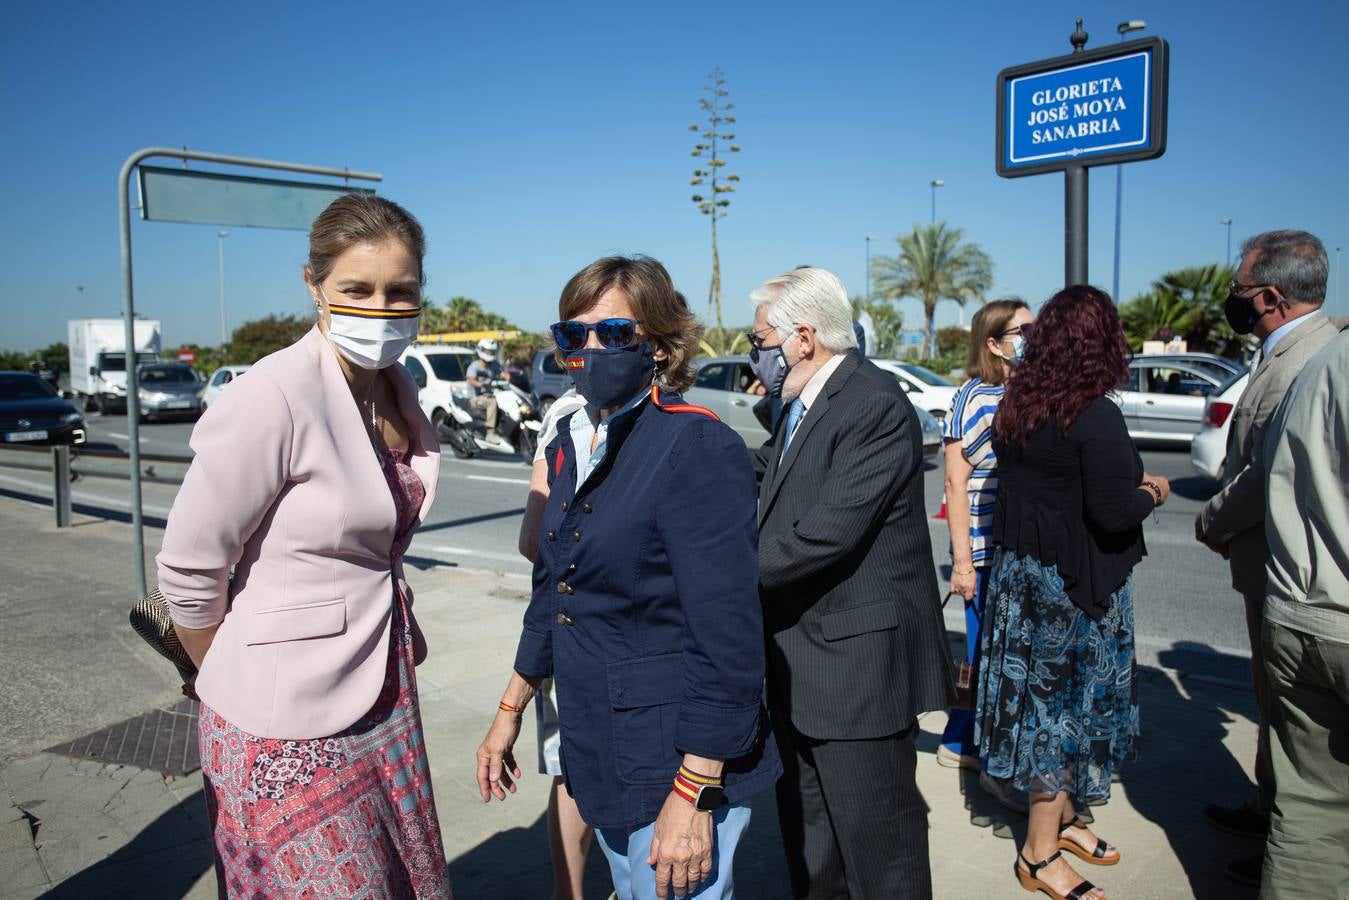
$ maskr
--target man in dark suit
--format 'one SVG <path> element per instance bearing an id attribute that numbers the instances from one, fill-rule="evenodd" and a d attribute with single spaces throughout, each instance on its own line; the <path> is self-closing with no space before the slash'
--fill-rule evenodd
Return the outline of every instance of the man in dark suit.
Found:
<path id="1" fill-rule="evenodd" d="M 917 714 L 946 707 L 953 689 L 924 504 L 920 425 L 897 381 L 857 353 L 849 301 L 840 280 L 825 270 L 807 266 L 772 279 L 752 295 L 756 305 L 752 357 L 766 389 L 780 388 L 785 410 L 772 436 L 756 455 L 760 479 L 760 588 L 768 646 L 767 693 L 785 770 L 776 791 L 793 892 L 798 897 L 930 897 L 926 806 L 915 783 Z"/>

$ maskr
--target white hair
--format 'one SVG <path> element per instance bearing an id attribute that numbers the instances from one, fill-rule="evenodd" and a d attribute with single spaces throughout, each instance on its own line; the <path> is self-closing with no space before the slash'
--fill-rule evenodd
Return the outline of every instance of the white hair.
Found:
<path id="1" fill-rule="evenodd" d="M 755 306 L 765 308 L 765 319 L 785 341 L 796 324 L 806 324 L 812 326 L 821 345 L 832 352 L 843 352 L 858 345 L 852 323 L 852 309 L 842 282 L 833 273 L 821 268 L 803 266 L 770 279 L 749 295 Z"/>

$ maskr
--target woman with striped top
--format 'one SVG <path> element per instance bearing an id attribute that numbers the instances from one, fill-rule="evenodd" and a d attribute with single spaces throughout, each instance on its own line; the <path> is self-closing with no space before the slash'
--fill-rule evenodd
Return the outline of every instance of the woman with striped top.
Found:
<path id="1" fill-rule="evenodd" d="M 1020 357 L 1024 334 L 1030 331 L 1034 317 L 1024 301 L 1013 298 L 989 302 L 975 314 L 971 326 L 971 341 L 965 370 L 969 378 L 957 391 L 943 425 L 945 448 L 945 485 L 951 541 L 952 569 L 950 591 L 964 598 L 966 619 L 966 662 L 976 666 L 978 659 L 988 570 L 994 550 L 988 539 L 995 507 L 997 486 L 996 459 L 992 446 L 992 424 L 1010 368 Z M 980 770 L 973 734 L 972 711 L 952 707 L 937 755 L 939 764 Z"/>

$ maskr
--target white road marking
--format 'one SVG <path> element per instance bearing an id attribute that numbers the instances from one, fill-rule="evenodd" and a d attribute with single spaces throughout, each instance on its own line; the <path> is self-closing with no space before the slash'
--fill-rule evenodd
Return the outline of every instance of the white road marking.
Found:
<path id="1" fill-rule="evenodd" d="M 108 432 L 107 436 L 114 439 L 129 440 L 129 435 L 125 434 L 118 433 L 112 432 Z"/>
<path id="2" fill-rule="evenodd" d="M 530 484 L 529 480 L 479 475 L 467 475 L 463 477 L 469 480 L 474 480 L 499 483 L 511 484 L 528 486 Z"/>
<path id="3" fill-rule="evenodd" d="M 96 504 L 121 511 L 130 512 L 131 504 L 124 498 L 117 498 L 91 492 L 78 488 L 71 491 L 72 501 L 76 503 Z M 39 493 L 46 499 L 50 499 L 50 479 L 45 483 L 0 475 L 0 482 L 30 489 Z M 142 502 L 142 512 L 163 516 L 169 515 L 169 508 Z"/>
<path id="4" fill-rule="evenodd" d="M 514 563 L 524 566 L 529 565 L 528 561 L 518 554 L 510 554 L 441 545 L 424 544 L 414 540 L 410 549 L 417 551 L 443 554 L 453 556 L 465 556 L 483 559 Z"/>

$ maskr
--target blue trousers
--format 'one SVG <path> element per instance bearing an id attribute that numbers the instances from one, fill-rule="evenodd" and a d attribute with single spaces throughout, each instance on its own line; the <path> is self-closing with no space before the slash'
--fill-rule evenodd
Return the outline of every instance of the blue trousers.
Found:
<path id="1" fill-rule="evenodd" d="M 653 822 L 643 827 L 629 832 L 619 829 L 597 829 L 595 833 L 609 865 L 618 900 L 657 900 L 655 893 L 655 869 L 646 862 L 651 849 L 654 826 Z M 740 803 L 723 806 L 713 813 L 714 830 L 713 869 L 697 890 L 686 896 L 700 900 L 731 900 L 733 896 L 733 860 L 736 847 L 750 823 L 751 809 L 747 804 Z"/>
<path id="2" fill-rule="evenodd" d="M 966 661 L 976 668 L 980 657 L 981 634 L 985 608 L 985 597 L 989 581 L 988 577 L 989 569 L 985 568 L 976 568 L 976 591 L 972 602 L 965 605 L 966 645 Z M 954 752 L 964 755 L 977 756 L 978 750 L 974 740 L 974 711 L 965 709 L 948 709 L 948 722 L 941 739 L 941 744 Z"/>

